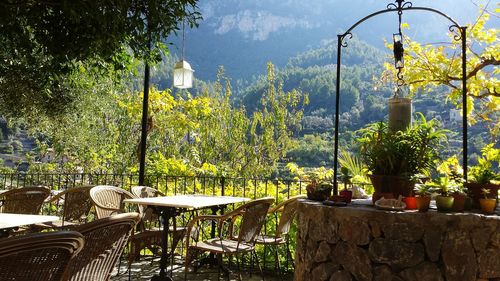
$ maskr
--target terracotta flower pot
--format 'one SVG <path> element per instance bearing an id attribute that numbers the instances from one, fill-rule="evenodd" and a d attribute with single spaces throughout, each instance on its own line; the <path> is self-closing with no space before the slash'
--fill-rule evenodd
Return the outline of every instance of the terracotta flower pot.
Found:
<path id="1" fill-rule="evenodd" d="M 473 206 L 477 208 L 481 207 L 480 206 L 479 203 L 479 199 L 484 198 L 484 196 L 482 192 L 482 189 L 486 189 L 490 191 L 491 196 L 494 196 L 497 200 L 498 203 L 498 190 L 500 189 L 500 185 L 494 184 L 486 184 L 470 183 L 466 183 L 465 186 L 468 190 L 468 194 L 472 197 L 473 201 Z"/>
<path id="2" fill-rule="evenodd" d="M 383 194 L 391 193 L 393 198 L 398 198 L 401 194 L 401 196 L 406 197 L 411 195 L 415 185 L 415 182 L 399 176 L 375 175 L 369 175 L 371 181 L 374 188 L 374 193 L 372 197 L 372 203 L 383 197 L 388 198 L 387 196 L 383 196 Z"/>
<path id="3" fill-rule="evenodd" d="M 428 211 L 431 199 L 431 197 L 429 196 L 418 196 L 420 197 L 416 197 L 416 202 L 417 208 L 420 212 L 424 212 Z"/>
<path id="4" fill-rule="evenodd" d="M 452 196 L 441 196 L 441 195 L 436 197 L 436 204 L 438 211 L 443 212 L 448 212 L 452 211 L 454 199 Z"/>
<path id="5" fill-rule="evenodd" d="M 340 194 L 339 195 L 344 198 L 345 202 L 347 203 L 351 203 L 352 199 L 352 192 L 353 191 L 349 190 L 343 189 L 345 190 L 340 191 Z"/>
<path id="6" fill-rule="evenodd" d="M 452 210 L 455 212 L 463 212 L 465 208 L 465 206 L 466 196 L 463 194 L 454 194 L 452 195 L 454 199 L 453 202 Z"/>
<path id="7" fill-rule="evenodd" d="M 479 199 L 480 206 L 483 213 L 487 214 L 491 214 L 494 213 L 496 206 L 496 199 L 487 199 L 481 198 L 483 199 Z"/>
<path id="8" fill-rule="evenodd" d="M 409 210 L 413 210 L 417 209 L 417 197 L 412 196 L 408 196 L 403 198 L 403 201 L 406 205 L 406 209 Z"/>

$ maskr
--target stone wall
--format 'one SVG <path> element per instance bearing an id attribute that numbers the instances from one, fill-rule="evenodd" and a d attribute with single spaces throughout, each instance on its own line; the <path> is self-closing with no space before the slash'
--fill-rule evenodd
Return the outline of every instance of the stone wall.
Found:
<path id="1" fill-rule="evenodd" d="M 500 217 L 468 213 L 438 213 L 432 210 L 426 213 L 410 212 L 394 212 L 377 210 L 370 206 L 353 205 L 346 207 L 329 207 L 317 202 L 302 200 L 299 204 L 298 218 L 299 228 L 297 239 L 294 281 L 346 281 L 350 280 L 369 281 L 418 281 L 423 280 L 434 281 L 466 281 L 491 280 L 500 281 Z"/>

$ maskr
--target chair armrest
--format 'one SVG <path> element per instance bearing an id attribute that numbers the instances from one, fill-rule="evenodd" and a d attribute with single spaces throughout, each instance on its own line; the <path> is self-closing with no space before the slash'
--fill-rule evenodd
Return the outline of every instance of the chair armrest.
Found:
<path id="1" fill-rule="evenodd" d="M 215 222 L 220 224 L 223 218 L 223 216 L 213 215 L 200 215 L 195 217 L 189 222 L 187 226 L 186 237 L 186 247 L 189 247 L 190 243 L 191 236 L 193 228 L 201 221 L 207 221 L 207 220 L 211 221 L 215 221 Z"/>

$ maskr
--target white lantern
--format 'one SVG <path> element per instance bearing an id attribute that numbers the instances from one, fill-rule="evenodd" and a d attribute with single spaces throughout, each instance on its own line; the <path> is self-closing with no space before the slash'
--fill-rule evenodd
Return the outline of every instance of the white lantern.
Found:
<path id="1" fill-rule="evenodd" d="M 193 70 L 188 62 L 184 60 L 178 61 L 175 65 L 173 73 L 173 86 L 180 89 L 185 89 L 190 88 L 192 87 L 193 75 L 194 70 Z"/>

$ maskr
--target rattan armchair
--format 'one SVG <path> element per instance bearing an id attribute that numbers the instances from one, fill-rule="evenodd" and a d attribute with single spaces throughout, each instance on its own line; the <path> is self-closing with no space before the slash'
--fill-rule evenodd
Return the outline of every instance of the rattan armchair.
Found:
<path id="1" fill-rule="evenodd" d="M 279 272 L 281 272 L 281 268 L 279 259 L 278 246 L 282 245 L 286 245 L 286 253 L 288 258 L 293 259 L 289 246 L 289 238 L 288 233 L 290 229 L 292 221 L 295 217 L 297 210 L 298 199 L 305 198 L 305 195 L 299 195 L 290 198 L 282 202 L 269 210 L 268 215 L 273 216 L 277 223 L 276 228 L 273 235 L 267 235 L 263 234 L 258 236 L 256 239 L 256 244 L 264 245 L 264 247 L 270 246 L 274 246 L 275 262 L 276 266 Z"/>
<path id="2" fill-rule="evenodd" d="M 72 231 L 64 231 L 60 232 L 38 233 L 23 236 L 8 238 L 0 240 L 0 280 L 9 281 L 60 281 L 69 262 L 82 248 L 84 244 L 83 236 L 80 233 Z"/>
<path id="3" fill-rule="evenodd" d="M 58 204 L 62 201 L 61 221 L 54 222 L 46 225 L 53 227 L 63 227 L 66 225 L 79 224 L 87 221 L 87 218 L 93 206 L 93 202 L 90 196 L 90 189 L 94 186 L 90 185 L 85 185 L 67 189 L 61 192 L 49 199 L 46 203 L 51 204 Z"/>
<path id="4" fill-rule="evenodd" d="M 266 197 L 249 202 L 226 214 L 218 216 L 216 215 L 203 215 L 195 217 L 188 225 L 186 242 L 185 279 L 187 278 L 188 267 L 197 255 L 203 252 L 208 252 L 219 255 L 226 254 L 224 255 L 235 256 L 239 266 L 239 261 L 238 254 L 251 252 L 256 260 L 262 274 L 262 271 L 255 250 L 255 239 L 259 234 L 264 223 L 270 206 L 274 202 L 274 198 Z M 203 241 L 199 241 L 197 227 L 198 223 L 209 220 L 216 222 L 219 234 L 219 237 L 210 239 Z M 235 217 L 241 217 L 241 222 L 237 230 L 234 227 Z M 224 237 L 223 230 L 226 223 L 228 224 L 228 233 Z M 233 233 L 238 233 L 234 237 Z"/>
<path id="5" fill-rule="evenodd" d="M 85 237 L 85 245 L 80 253 L 73 258 L 68 265 L 63 280 L 78 281 L 106 281 L 110 279 L 112 271 L 127 244 L 128 239 L 137 222 L 138 222 L 141 216 L 137 213 L 124 213 L 97 220 L 93 222 L 78 226 L 74 229 L 78 231 Z"/>
<path id="6" fill-rule="evenodd" d="M 41 186 L 25 186 L 27 187 L 13 189 L 0 194 L 1 210 L 2 214 L 3 213 L 32 214 L 36 215 L 40 213 L 41 208 L 44 201 L 49 195 L 50 191 L 47 187 Z"/>
<path id="7" fill-rule="evenodd" d="M 98 219 L 100 219 L 108 217 L 125 212 L 123 200 L 126 199 L 136 198 L 133 194 L 119 187 L 113 186 L 99 185 L 101 186 L 96 186 L 90 189 L 90 196 L 95 208 L 96 214 Z"/>

